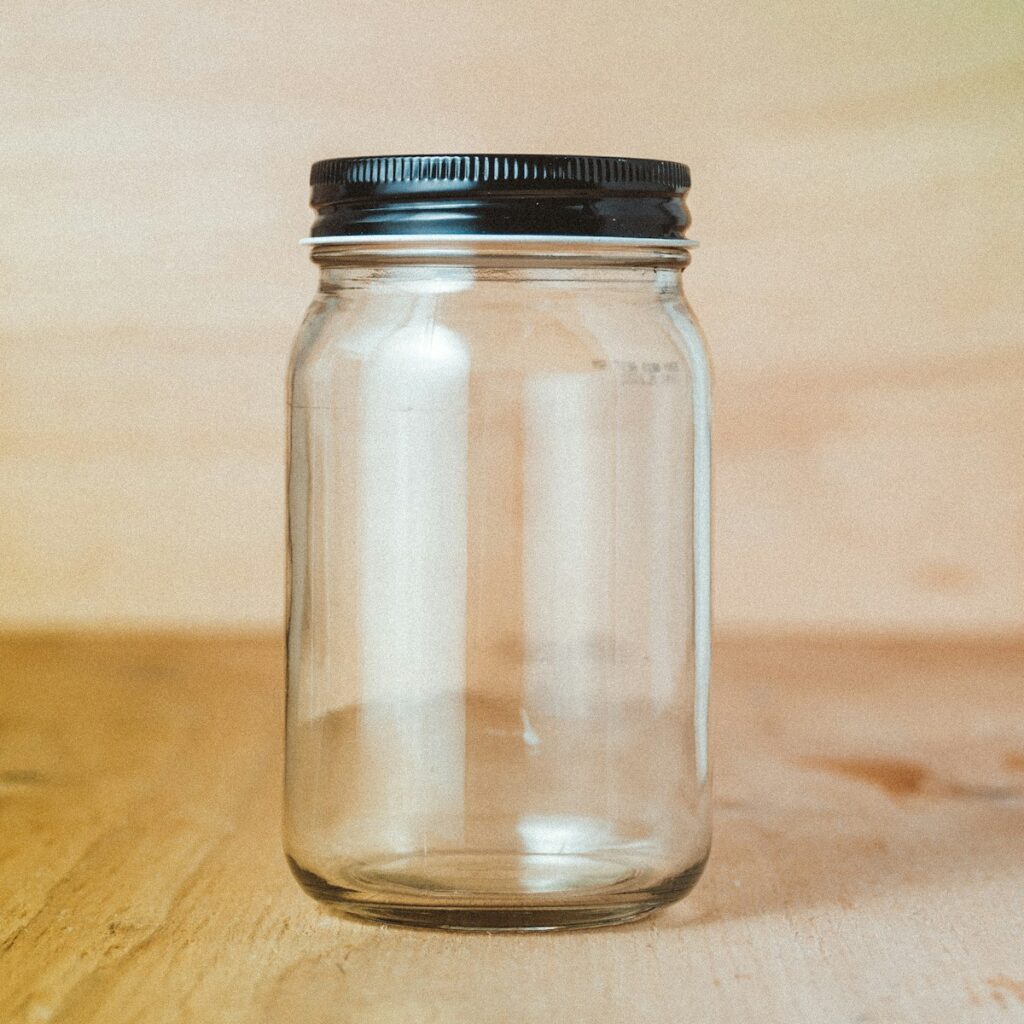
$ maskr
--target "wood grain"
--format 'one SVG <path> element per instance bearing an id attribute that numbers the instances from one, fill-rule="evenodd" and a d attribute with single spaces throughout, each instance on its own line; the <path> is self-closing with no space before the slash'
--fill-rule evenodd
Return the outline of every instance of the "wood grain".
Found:
<path id="1" fill-rule="evenodd" d="M 488 150 L 615 152 L 690 160 L 695 234 L 703 244 L 687 277 L 694 304 L 708 331 L 717 376 L 718 618 L 730 628 L 994 633 L 1024 628 L 1024 203 L 1024 6 L 1014 0 L 776 3 L 568 2 L 457 0 L 415 5 L 394 0 L 250 4 L 80 3 L 48 6 L 12 0 L 0 15 L 5 50 L 0 79 L 5 124 L 0 197 L 0 481 L 0 624 L 276 625 L 281 613 L 283 379 L 287 350 L 315 280 L 295 242 L 308 228 L 306 177 L 312 159 L 341 153 Z"/>
<path id="2" fill-rule="evenodd" d="M 303 1022 L 307 1024 L 494 1024 L 569 1021 L 671 1024 L 678 1021 L 895 1024 L 1024 1020 L 1024 969 L 1021 958 L 1024 809 L 1024 728 L 1018 710 L 1024 647 L 733 638 L 719 643 L 715 710 L 716 840 L 708 874 L 690 899 L 654 918 L 615 930 L 529 936 L 444 934 L 358 925 L 320 909 L 297 889 L 280 851 L 281 651 L 275 640 L 240 636 L 36 635 L 7 636 L 0 650 L 0 1019 L 15 1024 Z"/>

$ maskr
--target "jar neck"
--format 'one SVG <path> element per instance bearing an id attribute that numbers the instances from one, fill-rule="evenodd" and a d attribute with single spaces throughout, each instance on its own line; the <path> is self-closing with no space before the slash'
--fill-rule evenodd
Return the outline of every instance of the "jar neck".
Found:
<path id="1" fill-rule="evenodd" d="M 323 243 L 310 239 L 312 261 L 322 266 L 378 265 L 453 264 L 488 266 L 536 266 L 593 267 L 606 266 L 637 267 L 668 266 L 681 270 L 690 263 L 690 251 L 696 243 L 606 238 L 597 239 L 560 237 L 490 236 L 400 236 L 393 239 L 382 237 L 370 239 Z"/>
<path id="2" fill-rule="evenodd" d="M 677 287 L 679 274 L 690 262 L 690 245 L 610 239 L 516 238 L 453 236 L 449 237 L 381 239 L 312 245 L 311 260 L 321 267 L 321 288 L 327 292 L 351 287 L 432 279 L 440 286 L 460 282 L 494 280 L 555 283 L 574 285 L 621 283 Z"/>

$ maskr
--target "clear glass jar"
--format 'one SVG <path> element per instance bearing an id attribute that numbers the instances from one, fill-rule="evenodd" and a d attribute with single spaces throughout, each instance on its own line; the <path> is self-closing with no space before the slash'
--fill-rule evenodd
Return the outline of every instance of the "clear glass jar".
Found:
<path id="1" fill-rule="evenodd" d="M 454 928 L 523 929 L 589 926 L 626 921 L 680 898 L 697 882 L 709 850 L 710 806 L 706 723 L 710 656 L 710 481 L 708 368 L 699 332 L 680 288 L 690 249 L 682 239 L 477 231 L 448 234 L 366 232 L 365 222 L 342 231 L 329 217 L 312 244 L 321 284 L 295 345 L 290 373 L 289 560 L 285 847 L 294 874 L 310 894 L 367 920 Z M 387 194 L 362 201 L 391 211 L 397 199 Z M 499 198 L 512 206 L 530 202 L 510 187 Z M 491 203 L 487 193 L 456 197 L 455 203 Z"/>

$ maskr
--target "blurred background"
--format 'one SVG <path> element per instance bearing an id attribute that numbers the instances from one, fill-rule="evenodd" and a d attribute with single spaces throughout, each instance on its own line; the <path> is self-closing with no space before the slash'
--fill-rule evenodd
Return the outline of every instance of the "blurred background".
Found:
<path id="1" fill-rule="evenodd" d="M 722 630 L 995 636 L 1024 628 L 1024 8 L 1018 0 L 678 4 L 650 0 L 504 4 L 490 0 L 223 3 L 83 2 L 43 5 L 11 1 L 1 15 L 0 108 L 0 627 L 277 628 L 283 612 L 284 373 L 290 343 L 316 282 L 299 240 L 308 230 L 308 164 L 321 157 L 384 152 L 486 151 L 573 152 L 679 159 L 692 165 L 693 234 L 702 244 L 685 281 L 708 335 L 716 373 L 717 621 Z"/>

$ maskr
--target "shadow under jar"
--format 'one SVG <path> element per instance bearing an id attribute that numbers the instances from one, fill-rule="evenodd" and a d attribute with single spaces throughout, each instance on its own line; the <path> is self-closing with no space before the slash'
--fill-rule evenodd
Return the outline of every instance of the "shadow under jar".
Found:
<path id="1" fill-rule="evenodd" d="M 535 929 L 583 927 L 627 921 L 678 899 L 694 886 L 708 857 L 710 812 L 706 722 L 710 658 L 710 480 L 708 367 L 699 332 L 681 291 L 681 272 L 689 260 L 686 166 L 662 161 L 560 156 L 466 155 L 337 159 L 313 165 L 313 254 L 321 284 L 296 341 L 290 368 L 289 557 L 285 843 L 291 869 L 308 893 L 353 915 L 382 922 L 464 929 Z"/>

